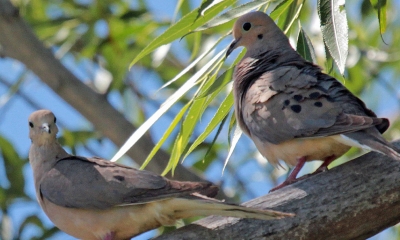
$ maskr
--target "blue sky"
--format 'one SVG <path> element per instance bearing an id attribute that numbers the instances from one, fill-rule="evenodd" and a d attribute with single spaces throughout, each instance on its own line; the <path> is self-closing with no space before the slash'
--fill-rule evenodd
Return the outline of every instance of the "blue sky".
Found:
<path id="1" fill-rule="evenodd" d="M 0 78 L 12 84 L 16 82 L 22 74 L 29 74 L 19 89 L 21 93 L 27 96 L 33 103 L 41 108 L 51 109 L 58 117 L 59 127 L 72 130 L 93 129 L 90 123 L 64 101 L 48 87 L 42 83 L 34 74 L 26 70 L 22 64 L 7 58 L 0 59 Z M 28 117 L 37 108 L 30 105 L 22 98 L 15 94 L 7 101 L 8 88 L 0 83 L 0 134 L 11 142 L 21 156 L 27 157 L 30 144 L 27 121 Z M 259 165 L 256 160 L 247 162 L 235 173 L 243 179 L 248 178 L 249 186 L 255 196 L 251 194 L 243 196 L 243 201 L 248 200 L 253 197 L 266 194 L 273 184 L 261 173 L 267 169 L 267 165 Z M 370 107 L 377 111 L 378 115 L 390 115 L 394 107 L 398 108 L 398 99 L 381 87 L 377 86 L 371 86 L 362 97 Z M 47 226 L 53 226 L 37 204 L 27 204 L 21 201 L 13 205 L 10 212 L 11 219 L 14 226 L 18 227 L 26 215 L 38 214 Z M 147 2 L 158 19 L 171 18 L 175 5 L 168 1 L 151 0 Z M 72 56 L 68 55 L 61 60 L 79 79 L 87 79 L 91 77 L 87 75 L 86 66 L 91 63 L 84 61 L 76 62 Z M 101 143 L 93 141 L 88 145 L 99 156 L 110 159 L 117 150 L 110 141 L 106 140 Z M 256 151 L 253 145 L 248 141 L 247 137 L 243 137 L 229 165 L 239 164 L 236 160 L 240 159 L 251 151 Z M 156 75 L 150 75 L 150 79 L 141 86 L 142 90 L 150 96 L 160 87 L 161 82 Z M 207 173 L 207 178 L 218 183 L 221 179 L 222 162 L 215 162 Z M 32 172 L 28 164 L 24 169 L 25 177 L 29 180 L 26 184 L 26 193 L 35 200 L 32 177 Z M 7 180 L 4 176 L 4 165 L 0 163 L 0 187 L 7 187 Z M 38 229 L 31 227 L 23 234 L 23 239 L 28 239 L 37 234 Z M 111 94 L 110 100 L 117 109 L 122 102 L 118 94 Z M 377 103 L 373 100 L 369 100 L 368 95 L 373 93 L 380 95 L 383 99 Z M 226 181 L 226 186 L 230 187 L 234 184 L 229 173 L 225 173 Z M 75 239 L 63 233 L 61 233 L 51 239 Z M 391 234 L 386 231 L 373 239 L 386 239 Z M 151 232 L 140 236 L 134 239 L 147 239 L 155 234 Z M 152 131 L 157 137 L 161 137 L 157 127 L 166 123 L 159 123 Z M 84 155 L 93 155 L 83 148 L 78 148 L 79 154 Z M 106 31 L 105 26 L 99 24 L 97 33 L 101 34 Z M 149 115 L 156 110 L 155 106 L 149 105 L 147 111 Z M 393 77 L 390 72 L 386 73 L 388 80 Z M 192 1 L 195 7 L 202 1 Z M 400 89 L 399 85 L 394 88 Z"/>

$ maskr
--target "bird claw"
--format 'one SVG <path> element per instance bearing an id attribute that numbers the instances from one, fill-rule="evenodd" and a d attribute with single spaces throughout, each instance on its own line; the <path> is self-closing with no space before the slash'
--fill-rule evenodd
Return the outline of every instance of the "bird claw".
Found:
<path id="1" fill-rule="evenodd" d="M 114 240 L 115 234 L 115 232 L 110 232 L 106 234 L 102 239 L 103 240 Z"/>

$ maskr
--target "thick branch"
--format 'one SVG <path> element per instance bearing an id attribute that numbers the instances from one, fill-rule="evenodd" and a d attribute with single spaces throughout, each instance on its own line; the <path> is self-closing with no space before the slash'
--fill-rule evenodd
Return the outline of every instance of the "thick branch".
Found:
<path id="1" fill-rule="evenodd" d="M 285 188 L 248 202 L 244 205 L 259 208 L 272 208 L 283 211 L 295 213 L 296 217 L 279 220 L 267 221 L 227 218 L 212 216 L 156 238 L 158 240 L 197 239 L 201 240 L 206 239 L 366 239 L 395 224 L 400 221 L 400 162 L 376 153 L 369 153 L 349 162 L 336 167 L 331 170 L 311 177 Z M 400 148 L 400 140 L 396 145 Z"/>
<path id="2" fill-rule="evenodd" d="M 136 129 L 123 115 L 110 105 L 105 96 L 98 94 L 79 80 L 56 59 L 51 51 L 44 47 L 24 21 L 20 18 L 18 10 L 7 0 L 0 0 L 0 44 L 2 48 L 2 52 L 7 56 L 18 60 L 25 64 L 27 68 L 31 69 L 36 75 L 62 98 L 78 111 L 93 124 L 96 129 L 100 131 L 108 138 L 118 146 L 122 146 L 125 141 Z M 150 137 L 145 134 L 127 154 L 139 164 L 143 163 L 149 153 L 154 145 Z M 158 173 L 162 172 L 169 158 L 168 154 L 160 150 L 147 167 L 148 170 Z M 202 179 L 179 164 L 174 177 L 181 180 L 188 180 L 197 181 Z"/>

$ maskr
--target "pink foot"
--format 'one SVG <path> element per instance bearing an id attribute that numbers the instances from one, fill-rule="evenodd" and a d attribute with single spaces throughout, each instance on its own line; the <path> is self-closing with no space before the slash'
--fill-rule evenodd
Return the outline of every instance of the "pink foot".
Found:
<path id="1" fill-rule="evenodd" d="M 106 234 L 102 239 L 103 240 L 114 240 L 115 234 L 115 232 L 110 232 Z"/>
<path id="2" fill-rule="evenodd" d="M 281 184 L 276 187 L 273 188 L 269 191 L 271 192 L 299 181 L 305 179 L 309 177 L 323 172 L 328 171 L 328 165 L 333 162 L 336 158 L 336 157 L 337 156 L 333 155 L 324 159 L 324 161 L 321 166 L 312 173 L 310 174 L 305 175 L 299 178 L 296 178 L 298 173 L 304 165 L 305 163 L 305 157 L 300 158 L 298 159 L 298 163 L 295 167 L 292 172 L 287 179 Z"/>
<path id="3" fill-rule="evenodd" d="M 298 161 L 295 167 L 286 180 L 281 184 L 271 189 L 269 192 L 272 192 L 281 188 L 287 186 L 296 182 L 300 180 L 302 178 L 298 179 L 296 178 L 298 174 L 304 165 L 306 161 L 306 157 L 301 157 L 296 160 Z"/>
<path id="4" fill-rule="evenodd" d="M 314 171 L 315 172 L 310 175 L 312 175 L 327 171 L 328 170 L 327 166 L 331 164 L 329 163 L 332 163 L 335 159 L 336 161 L 336 157 L 337 156 L 333 155 L 331 156 L 330 156 L 324 159 L 324 161 L 320 167 Z"/>

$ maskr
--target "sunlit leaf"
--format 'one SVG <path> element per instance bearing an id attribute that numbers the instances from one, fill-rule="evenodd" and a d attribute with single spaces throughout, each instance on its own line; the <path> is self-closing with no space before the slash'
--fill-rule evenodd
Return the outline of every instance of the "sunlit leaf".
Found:
<path id="1" fill-rule="evenodd" d="M 344 72 L 345 65 L 348 52 L 348 29 L 346 13 L 344 6 L 345 3 L 344 0 L 318 0 L 318 13 L 320 18 L 321 24 L 321 28 L 323 35 L 323 39 L 341 74 L 345 73 Z"/>
<path id="2" fill-rule="evenodd" d="M 279 16 L 279 18 L 277 24 L 282 30 L 285 34 L 288 34 L 293 24 L 298 18 L 301 10 L 303 6 L 303 1 L 301 0 L 297 0 L 291 1 L 285 1 L 283 5 L 278 9 L 276 14 L 273 15 Z"/>
<path id="3" fill-rule="evenodd" d="M 140 168 L 142 170 L 143 170 L 154 156 L 164 143 L 171 134 L 172 132 L 183 117 L 185 113 L 191 104 L 191 102 L 189 102 L 183 107 L 175 117 L 171 123 L 169 123 L 169 126 L 160 139 L 156 144 Z"/>
<path id="4" fill-rule="evenodd" d="M 371 3 L 373 7 L 377 12 L 379 23 L 380 29 L 380 33 L 383 34 L 386 30 L 386 18 L 387 4 L 387 0 L 370 0 Z"/>
<path id="5" fill-rule="evenodd" d="M 205 12 L 198 8 L 194 10 L 182 18 L 174 24 L 163 33 L 157 37 L 137 55 L 131 63 L 130 66 L 131 67 L 138 61 L 145 56 L 160 46 L 171 42 L 181 37 L 207 22 L 215 16 L 224 9 L 236 2 L 237 1 L 231 0 L 225 0 L 217 3 L 213 5 L 209 8 Z M 201 11 L 203 15 L 199 15 L 199 11 Z"/>
<path id="6" fill-rule="evenodd" d="M 230 145 L 228 154 L 225 160 L 224 166 L 222 172 L 223 173 L 232 154 L 234 149 L 235 149 L 236 145 L 240 138 L 242 134 L 242 131 L 238 125 L 237 125 L 233 134 L 232 140 L 231 141 L 231 145 Z"/>
<path id="7" fill-rule="evenodd" d="M 280 17 L 283 13 L 287 12 L 294 0 L 284 0 L 274 8 L 274 10 L 270 13 L 270 17 L 275 20 L 276 19 Z"/>
<path id="8" fill-rule="evenodd" d="M 228 22 L 238 17 L 255 9 L 258 7 L 271 1 L 272 0 L 254 0 L 241 5 L 231 9 L 220 15 L 214 18 L 202 26 L 194 30 L 195 31 L 200 31 L 214 27 Z"/>
<path id="9" fill-rule="evenodd" d="M 226 116 L 229 112 L 233 105 L 233 96 L 232 91 L 225 99 L 221 104 L 220 106 L 211 120 L 205 129 L 190 147 L 183 158 L 184 159 L 199 145 L 204 141 L 219 124 Z"/>
<path id="10" fill-rule="evenodd" d="M 296 51 L 305 59 L 311 62 L 316 63 L 316 58 L 315 54 L 314 49 L 310 40 L 302 28 L 301 27 L 299 34 L 297 42 L 297 46 Z"/>
<path id="11" fill-rule="evenodd" d="M 203 53 L 197 58 L 193 61 L 185 68 L 178 74 L 172 79 L 163 85 L 160 89 L 160 90 L 168 86 L 179 79 L 191 69 L 197 65 L 202 59 L 215 49 L 215 46 L 221 42 L 226 36 L 226 35 L 222 37 L 221 37 L 216 41 L 214 45 L 209 48 L 208 50 Z"/>
<path id="12" fill-rule="evenodd" d="M 163 174 L 167 174 L 171 169 L 173 173 L 182 155 L 187 148 L 190 138 L 190 137 L 194 131 L 194 127 L 200 119 L 203 113 L 209 105 L 212 100 L 216 97 L 217 93 L 212 94 L 206 98 L 194 98 L 194 101 L 189 110 L 183 122 L 179 133 L 175 140 L 170 159 L 167 167 L 163 172 Z M 209 82 L 214 82 L 217 77 L 217 74 L 223 62 L 219 61 L 221 62 L 215 65 L 215 73 L 209 78 L 204 78 L 202 85 L 200 86 L 195 95 L 198 95 Z"/>
<path id="13" fill-rule="evenodd" d="M 25 181 L 23 173 L 23 167 L 27 160 L 21 159 L 14 147 L 8 140 L 1 136 L 0 137 L 0 154 L 3 159 L 5 166 L 6 175 L 11 187 L 5 190 L 8 198 L 19 197 L 25 197 L 24 188 Z M 0 203 L 5 205 L 0 206 L 2 209 L 6 209 L 5 204 L 9 204 L 11 203 L 7 202 Z"/>
<path id="14" fill-rule="evenodd" d="M 113 162 L 117 160 L 125 154 L 145 133 L 154 123 L 188 91 L 197 84 L 197 80 L 211 67 L 212 67 L 215 62 L 220 59 L 223 54 L 224 54 L 225 50 L 222 50 L 215 56 L 194 75 L 180 88 L 162 104 L 158 110 L 144 123 L 135 131 L 118 151 L 111 160 Z"/>

